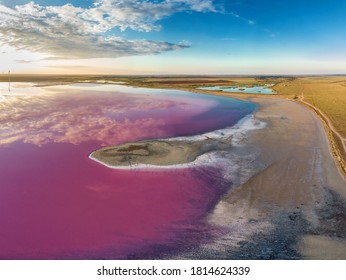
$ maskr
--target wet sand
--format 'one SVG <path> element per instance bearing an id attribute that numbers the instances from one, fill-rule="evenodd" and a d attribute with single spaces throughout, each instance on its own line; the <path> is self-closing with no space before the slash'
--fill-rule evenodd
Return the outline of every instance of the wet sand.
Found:
<path id="1" fill-rule="evenodd" d="M 262 168 L 252 170 L 252 176 L 240 178 L 240 184 L 234 187 L 220 202 L 209 216 L 209 223 L 229 228 L 230 233 L 212 244 L 186 254 L 186 258 L 217 258 L 250 259 L 346 259 L 346 183 L 331 154 L 328 140 L 322 123 L 314 113 L 302 105 L 288 100 L 273 98 L 245 97 L 249 100 L 261 104 L 261 108 L 256 114 L 257 118 L 267 123 L 267 127 L 261 130 L 252 131 L 243 143 L 243 149 L 251 151 L 256 146 L 259 152 L 256 161 L 262 164 Z"/>

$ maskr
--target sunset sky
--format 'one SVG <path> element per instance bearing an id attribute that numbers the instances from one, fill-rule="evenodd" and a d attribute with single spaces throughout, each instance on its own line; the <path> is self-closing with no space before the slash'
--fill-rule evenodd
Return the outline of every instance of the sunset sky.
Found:
<path id="1" fill-rule="evenodd" d="M 9 70 L 13 73 L 108 74 L 346 74 L 346 1 L 342 0 L 327 1 L 323 0 L 156 0 L 149 1 L 131 0 L 37 0 L 33 1 L 21 0 L 0 0 L 0 74 Z"/>

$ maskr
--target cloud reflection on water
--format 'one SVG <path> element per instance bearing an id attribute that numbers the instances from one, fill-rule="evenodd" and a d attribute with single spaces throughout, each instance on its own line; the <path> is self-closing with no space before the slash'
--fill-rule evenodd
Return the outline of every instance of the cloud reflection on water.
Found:
<path id="1" fill-rule="evenodd" d="M 78 144 L 89 141 L 97 141 L 105 145 L 115 144 L 133 139 L 164 136 L 164 126 L 168 124 L 174 125 L 176 119 L 184 116 L 202 112 L 213 106 L 214 102 L 199 102 L 199 105 L 193 104 L 193 98 L 180 98 L 167 96 L 159 98 L 155 95 L 145 94 L 116 94 L 109 92 L 96 90 L 91 87 L 85 88 L 72 87 L 67 93 L 68 87 L 49 87 L 45 90 L 37 87 L 38 95 L 32 95 L 32 88 L 21 88 L 16 90 L 22 94 L 7 94 L 0 104 L 0 136 L 0 144 L 10 144 L 16 141 L 34 144 L 39 146 L 52 142 Z M 23 94 L 28 89 L 30 94 Z"/>

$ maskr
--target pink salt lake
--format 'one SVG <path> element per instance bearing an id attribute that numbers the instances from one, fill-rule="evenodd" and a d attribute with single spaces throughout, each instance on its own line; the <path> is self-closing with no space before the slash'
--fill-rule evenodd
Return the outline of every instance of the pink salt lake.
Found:
<path id="1" fill-rule="evenodd" d="M 117 170 L 108 168 L 89 159 L 88 155 L 94 150 L 104 146 L 140 140 L 199 134 L 233 125 L 256 108 L 254 104 L 237 100 L 178 91 L 134 88 L 124 86 L 75 84 L 71 85 L 40 88 L 18 86 L 10 93 L 2 94 L 0 101 L 0 259 L 108 259 L 161 258 L 204 243 L 223 230 L 205 224 L 205 217 L 232 183 L 218 179 L 218 168 L 205 167 L 135 170 Z"/>

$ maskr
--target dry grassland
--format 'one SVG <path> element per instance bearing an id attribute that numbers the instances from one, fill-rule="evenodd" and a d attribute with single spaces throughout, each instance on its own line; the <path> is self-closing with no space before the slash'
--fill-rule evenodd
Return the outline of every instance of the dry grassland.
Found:
<path id="1" fill-rule="evenodd" d="M 327 133 L 331 143 L 333 155 L 337 160 L 342 170 L 346 175 L 346 151 L 345 147 L 346 143 L 346 76 L 328 76 L 324 77 L 317 76 L 313 77 L 300 77 L 290 81 L 278 83 L 274 88 L 280 96 L 288 98 L 296 98 L 316 112 L 325 124 Z"/>

